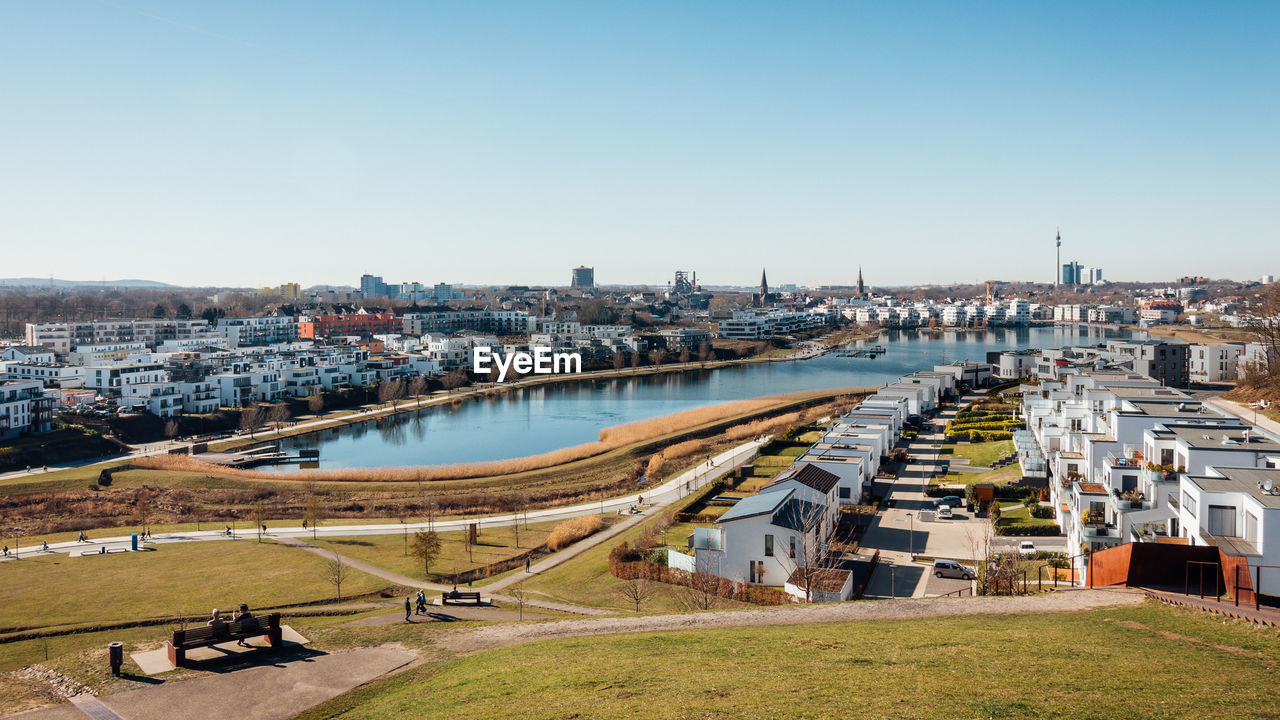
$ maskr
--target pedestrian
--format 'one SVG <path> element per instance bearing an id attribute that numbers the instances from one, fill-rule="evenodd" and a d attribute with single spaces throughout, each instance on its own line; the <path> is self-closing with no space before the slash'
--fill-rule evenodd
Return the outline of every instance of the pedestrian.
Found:
<path id="1" fill-rule="evenodd" d="M 525 561 L 526 569 L 525 567 L 526 573 L 530 573 L 530 558 L 526 556 L 526 563 Z"/>
<path id="2" fill-rule="evenodd" d="M 307 521 L 304 519 L 301 524 L 302 529 L 305 530 L 307 529 Z"/>
<path id="3" fill-rule="evenodd" d="M 9 549 L 7 545 L 6 544 L 3 548 L 3 556 L 7 557 L 9 554 Z"/>
<path id="4" fill-rule="evenodd" d="M 49 549 L 48 546 L 47 541 L 46 541 L 42 543 L 42 551 L 46 551 Z"/>
<path id="5" fill-rule="evenodd" d="M 406 597 L 404 604 L 405 616 L 405 622 L 411 622 L 411 610 L 412 608 L 410 598 Z"/>

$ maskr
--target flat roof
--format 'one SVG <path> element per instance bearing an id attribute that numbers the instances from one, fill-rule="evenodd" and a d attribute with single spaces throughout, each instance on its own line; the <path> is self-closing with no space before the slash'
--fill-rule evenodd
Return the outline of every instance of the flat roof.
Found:
<path id="1" fill-rule="evenodd" d="M 1103 495 L 1107 494 L 1107 489 L 1103 484 L 1091 482 L 1078 483 L 1081 493 L 1088 494 L 1099 494 Z"/>
<path id="2" fill-rule="evenodd" d="M 1121 412 L 1139 412 L 1147 416 L 1180 418 L 1187 417 L 1203 417 L 1226 418 L 1229 417 L 1196 400 L 1189 400 L 1176 402 L 1165 401 L 1140 400 L 1142 401 L 1130 401 L 1129 405 L 1133 407 L 1132 411 L 1122 409 Z"/>
<path id="3" fill-rule="evenodd" d="M 1245 426 L 1210 426 L 1194 427 L 1176 426 L 1168 429 L 1172 434 L 1192 448 L 1229 451 L 1234 450 L 1269 453 L 1280 453 L 1280 442 L 1265 435 L 1258 429 Z"/>
<path id="4" fill-rule="evenodd" d="M 1280 496 L 1265 492 L 1261 486 L 1267 480 L 1271 480 L 1273 487 L 1280 488 L 1280 469 L 1266 468 L 1236 468 L 1215 466 L 1214 470 L 1221 473 L 1224 477 L 1196 476 L 1188 476 L 1188 480 L 1205 492 L 1218 493 L 1243 493 L 1254 497 L 1260 504 L 1269 509 L 1280 509 Z"/>

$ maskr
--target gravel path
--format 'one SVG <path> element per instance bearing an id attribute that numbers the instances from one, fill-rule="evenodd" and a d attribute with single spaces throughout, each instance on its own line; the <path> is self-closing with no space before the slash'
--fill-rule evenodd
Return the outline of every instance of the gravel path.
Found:
<path id="1" fill-rule="evenodd" d="M 545 640 L 582 636 L 624 633 L 753 626 L 918 618 L 962 615 L 1043 612 L 1066 612 L 1106 606 L 1142 604 L 1145 600 L 1142 592 L 1126 589 L 1094 589 L 1065 591 L 1033 596 L 957 598 L 924 598 L 874 602 L 839 603 L 700 613 L 562 620 L 542 623 L 506 624 L 469 629 L 441 637 L 440 644 L 446 649 L 461 654 Z"/>

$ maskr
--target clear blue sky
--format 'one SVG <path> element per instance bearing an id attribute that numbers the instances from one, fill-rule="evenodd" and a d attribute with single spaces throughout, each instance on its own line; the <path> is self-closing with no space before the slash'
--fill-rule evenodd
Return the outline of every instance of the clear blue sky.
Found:
<path id="1" fill-rule="evenodd" d="M 1188 273 L 1252 279 L 1280 268 L 1280 3 L 678 2 L 158 2 L 143 0 L 0 0 L 0 275 L 92 279 L 138 277 L 187 284 L 354 283 L 366 270 L 392 281 L 567 284 L 572 265 L 594 265 L 600 283 L 664 283 L 675 269 L 694 269 L 709 284 L 751 284 L 765 265 L 774 283 L 852 283 L 860 264 L 872 285 L 1052 278 L 1054 227 L 1062 225 L 1064 258 L 1104 266 L 1108 280 L 1160 280 Z"/>

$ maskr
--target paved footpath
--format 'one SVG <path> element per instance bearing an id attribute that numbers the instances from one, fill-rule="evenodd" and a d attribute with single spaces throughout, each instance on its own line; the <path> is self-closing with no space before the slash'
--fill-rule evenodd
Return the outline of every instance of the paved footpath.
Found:
<path id="1" fill-rule="evenodd" d="M 400 534 L 409 531 L 432 529 L 443 532 L 464 530 L 473 522 L 489 527 L 510 525 L 518 521 L 526 523 L 561 520 L 592 514 L 627 512 L 640 505 L 652 509 L 663 508 L 701 488 L 720 474 L 752 459 L 761 445 L 772 439 L 766 436 L 740 445 L 692 468 L 658 487 L 597 502 L 511 514 L 502 514 L 456 519 L 441 519 L 432 523 L 341 525 L 330 525 L 307 529 L 300 527 L 272 527 L 263 537 L 279 540 L 325 537 Z M 11 562 L 21 558 L 61 553 L 74 555 L 99 553 L 105 548 L 107 552 L 128 551 L 132 539 L 127 536 L 95 537 L 86 542 L 71 541 L 49 545 L 47 549 L 34 545 L 18 548 L 16 554 L 3 558 L 0 562 Z M 220 530 L 189 531 L 156 534 L 146 545 L 151 546 L 198 541 L 226 541 L 257 537 L 251 529 L 242 529 L 231 536 Z"/>
<path id="2" fill-rule="evenodd" d="M 179 681 L 147 686 L 97 698 L 81 696 L 68 705 L 58 705 L 11 716 L 16 720 L 174 720 L 285 720 L 306 709 L 389 673 L 402 669 L 417 660 L 417 655 L 405 649 L 383 646 L 327 654 L 315 653 L 301 658 Z"/>

